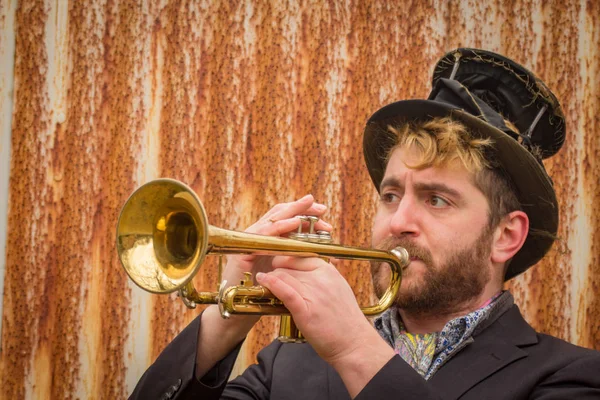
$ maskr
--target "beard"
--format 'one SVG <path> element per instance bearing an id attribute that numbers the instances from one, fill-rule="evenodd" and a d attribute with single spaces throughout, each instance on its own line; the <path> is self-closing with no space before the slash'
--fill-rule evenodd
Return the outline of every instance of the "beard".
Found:
<path id="1" fill-rule="evenodd" d="M 428 316 L 436 316 L 445 315 L 457 311 L 464 305 L 477 298 L 483 291 L 491 275 L 487 262 L 491 249 L 492 236 L 489 228 L 485 229 L 472 245 L 449 254 L 446 259 L 437 265 L 433 262 L 433 258 L 429 250 L 415 244 L 406 238 L 387 237 L 377 248 L 384 250 L 390 250 L 398 246 L 403 247 L 407 250 L 411 258 L 417 257 L 424 263 L 425 270 L 419 282 L 413 281 L 410 285 L 406 285 L 403 280 L 395 302 L 396 306 L 413 315 Z M 378 297 L 382 296 L 389 284 L 389 265 L 376 262 L 371 262 L 371 270 L 375 291 Z M 410 277 L 411 272 L 410 267 L 403 271 L 403 276 Z"/>

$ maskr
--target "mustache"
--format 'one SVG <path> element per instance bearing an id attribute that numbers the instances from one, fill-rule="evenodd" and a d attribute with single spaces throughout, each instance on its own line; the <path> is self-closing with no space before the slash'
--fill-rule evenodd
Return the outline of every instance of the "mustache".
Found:
<path id="1" fill-rule="evenodd" d="M 423 247 L 416 244 L 407 238 L 388 237 L 376 246 L 377 249 L 382 250 L 388 251 L 393 249 L 397 247 L 402 247 L 406 249 L 411 259 L 417 258 L 424 262 L 427 267 L 431 267 L 433 264 L 433 259 L 430 251 Z"/>

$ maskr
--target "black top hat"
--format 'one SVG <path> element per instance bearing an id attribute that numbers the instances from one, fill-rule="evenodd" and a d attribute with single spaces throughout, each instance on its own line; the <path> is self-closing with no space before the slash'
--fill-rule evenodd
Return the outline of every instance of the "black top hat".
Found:
<path id="1" fill-rule="evenodd" d="M 558 228 L 558 205 L 552 183 L 540 159 L 554 155 L 563 144 L 565 135 L 564 117 L 557 99 L 542 81 L 524 67 L 500 55 L 484 50 L 459 48 L 444 55 L 436 65 L 433 76 L 433 90 L 427 100 L 406 100 L 387 105 L 375 112 L 368 121 L 364 131 L 363 148 L 366 163 L 372 180 L 378 190 L 386 168 L 386 155 L 395 143 L 394 136 L 385 129 L 389 124 L 449 116 L 465 124 L 476 137 L 493 139 L 494 152 L 492 156 L 499 170 L 509 181 L 530 221 L 530 232 L 522 248 L 514 257 L 508 268 L 505 278 L 507 280 L 523 272 L 542 258 L 550 248 Z M 504 122 L 504 118 L 513 123 L 521 133 L 511 130 Z"/>

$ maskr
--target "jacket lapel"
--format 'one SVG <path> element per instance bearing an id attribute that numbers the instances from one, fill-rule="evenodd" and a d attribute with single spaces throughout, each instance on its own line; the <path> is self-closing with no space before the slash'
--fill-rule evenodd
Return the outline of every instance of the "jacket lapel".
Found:
<path id="1" fill-rule="evenodd" d="M 537 343 L 537 336 L 535 332 L 522 317 L 517 306 L 514 306 L 478 335 L 473 337 L 473 342 L 451 358 L 430 380 L 431 385 L 439 388 L 445 399 L 456 399 L 472 387 L 487 377 L 516 360 L 526 357 L 527 353 L 519 347 L 526 345 Z"/>

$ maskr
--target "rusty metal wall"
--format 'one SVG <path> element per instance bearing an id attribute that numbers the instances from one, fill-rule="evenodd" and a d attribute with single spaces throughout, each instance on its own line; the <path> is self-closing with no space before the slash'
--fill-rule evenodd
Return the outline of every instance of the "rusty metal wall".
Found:
<path id="1" fill-rule="evenodd" d="M 14 24 L 15 4 L 10 2 L 0 4 L 0 293 L 3 293 L 5 268 L 6 240 L 7 229 L 8 189 L 8 183 L 10 164 L 10 138 L 12 107 L 12 102 L 14 67 L 14 47 L 15 43 L 14 32 Z M 2 311 L 2 301 L 0 298 L 0 315 Z M 0 319 L 0 333 L 2 330 L 2 319 Z"/>
<path id="2" fill-rule="evenodd" d="M 600 215 L 593 209 L 600 201 L 600 2 L 590 0 L 434 1 L 143 1 L 112 0 L 70 1 L 3 0 L 0 4 L 0 111 L 0 200 L 0 270 L 4 288 L 1 306 L 0 399 L 125 398 L 157 353 L 196 315 L 171 296 L 150 296 L 132 285 L 118 264 L 114 244 L 115 222 L 124 200 L 137 185 L 162 175 L 188 182 L 204 202 L 211 225 L 241 230 L 276 203 L 311 193 L 331 207 L 327 217 L 334 224 L 337 241 L 351 245 L 368 245 L 375 198 L 361 155 L 362 124 L 375 109 L 391 101 L 427 95 L 433 63 L 443 52 L 459 46 L 484 47 L 510 56 L 536 71 L 560 97 L 567 117 L 568 137 L 562 152 L 548 163 L 561 201 L 560 241 L 540 265 L 509 284 L 527 317 L 537 329 L 600 350 Z M 239 364 L 241 369 L 253 361 L 257 351 L 274 337 L 277 319 L 264 317 L 246 341 Z M 363 299 L 372 292 L 365 274 L 347 266 L 342 271 Z M 198 287 L 215 287 L 216 271 L 205 267 L 195 280 Z"/>

